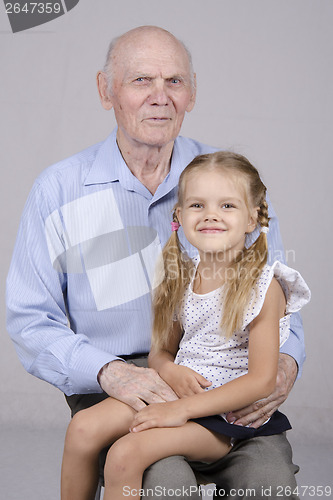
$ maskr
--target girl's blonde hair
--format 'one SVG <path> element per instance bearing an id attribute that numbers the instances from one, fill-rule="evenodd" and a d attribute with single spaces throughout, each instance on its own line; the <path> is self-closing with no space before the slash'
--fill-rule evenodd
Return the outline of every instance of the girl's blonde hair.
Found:
<path id="1" fill-rule="evenodd" d="M 164 278 L 154 294 L 153 305 L 154 318 L 153 325 L 153 342 L 156 347 L 165 348 L 172 332 L 172 325 L 175 314 L 180 308 L 186 287 L 188 286 L 194 273 L 194 264 L 183 249 L 178 237 L 177 231 L 173 231 L 163 250 Z M 252 294 L 262 270 L 267 261 L 268 248 L 266 234 L 262 231 L 254 243 L 248 248 L 244 248 L 229 268 L 225 283 L 225 290 L 223 300 L 223 311 L 221 325 L 224 335 L 229 339 L 235 331 L 241 329 L 244 311 L 246 306 L 252 298 Z M 260 178 L 258 171 L 244 156 L 230 152 L 221 151 L 214 153 L 197 156 L 183 171 L 179 180 L 178 200 L 175 206 L 173 217 L 176 222 L 176 209 L 183 205 L 186 180 L 190 174 L 204 170 L 208 171 L 218 170 L 233 177 L 233 180 L 241 185 L 243 189 L 245 202 L 249 212 L 258 206 L 257 221 L 259 228 L 268 227 L 269 219 L 266 198 L 266 188 Z"/>

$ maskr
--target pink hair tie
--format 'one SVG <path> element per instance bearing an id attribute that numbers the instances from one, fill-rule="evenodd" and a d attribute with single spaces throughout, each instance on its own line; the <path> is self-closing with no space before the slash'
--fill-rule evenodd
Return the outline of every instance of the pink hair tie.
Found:
<path id="1" fill-rule="evenodd" d="M 178 230 L 180 226 L 179 222 L 177 222 L 173 221 L 172 223 L 171 221 L 171 227 L 172 231 L 176 231 Z"/>

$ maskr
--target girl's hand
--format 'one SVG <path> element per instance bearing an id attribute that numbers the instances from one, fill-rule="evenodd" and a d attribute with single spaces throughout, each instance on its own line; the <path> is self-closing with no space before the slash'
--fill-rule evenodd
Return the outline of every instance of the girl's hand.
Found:
<path id="1" fill-rule="evenodd" d="M 176 427 L 184 425 L 187 421 L 180 399 L 176 401 L 152 404 L 141 410 L 135 414 L 132 424 L 130 428 L 130 432 L 137 432 L 151 428 L 162 427 Z"/>
<path id="2" fill-rule="evenodd" d="M 160 374 L 163 379 L 173 390 L 179 398 L 183 398 L 204 392 L 204 388 L 211 386 L 211 382 L 206 379 L 198 373 L 190 368 L 172 363 L 168 363 L 161 371 Z"/>

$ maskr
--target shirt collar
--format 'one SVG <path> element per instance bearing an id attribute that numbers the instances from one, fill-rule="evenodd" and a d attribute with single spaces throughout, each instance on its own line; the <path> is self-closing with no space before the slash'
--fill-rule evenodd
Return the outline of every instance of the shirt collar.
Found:
<path id="1" fill-rule="evenodd" d="M 101 145 L 98 150 L 94 161 L 83 184 L 86 185 L 103 184 L 119 180 L 119 176 L 120 168 L 125 171 L 124 167 L 125 163 L 122 157 L 116 141 L 117 127 L 106 139 Z"/>
<path id="2" fill-rule="evenodd" d="M 116 142 L 117 129 L 116 127 L 101 145 L 98 150 L 94 161 L 84 181 L 84 185 L 104 184 L 118 181 L 126 188 L 130 190 L 137 191 L 139 185 L 146 189 L 131 172 L 128 168 L 123 158 Z M 181 147 L 182 137 L 176 137 L 172 154 L 170 171 L 158 188 L 154 196 L 152 197 L 154 201 L 162 197 L 168 193 L 178 185 L 179 176 L 184 167 L 192 158 L 187 158 L 185 152 Z"/>

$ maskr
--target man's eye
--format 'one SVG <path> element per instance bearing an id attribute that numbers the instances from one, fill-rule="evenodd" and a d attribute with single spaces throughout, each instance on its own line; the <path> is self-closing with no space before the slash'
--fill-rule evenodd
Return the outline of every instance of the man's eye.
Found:
<path id="1" fill-rule="evenodd" d="M 177 78 L 170 78 L 169 81 L 170 84 L 175 85 L 179 85 L 181 83 L 181 79 Z"/>
<path id="2" fill-rule="evenodd" d="M 147 82 L 148 79 L 145 77 L 137 77 L 134 81 L 134 83 L 143 83 Z"/>

